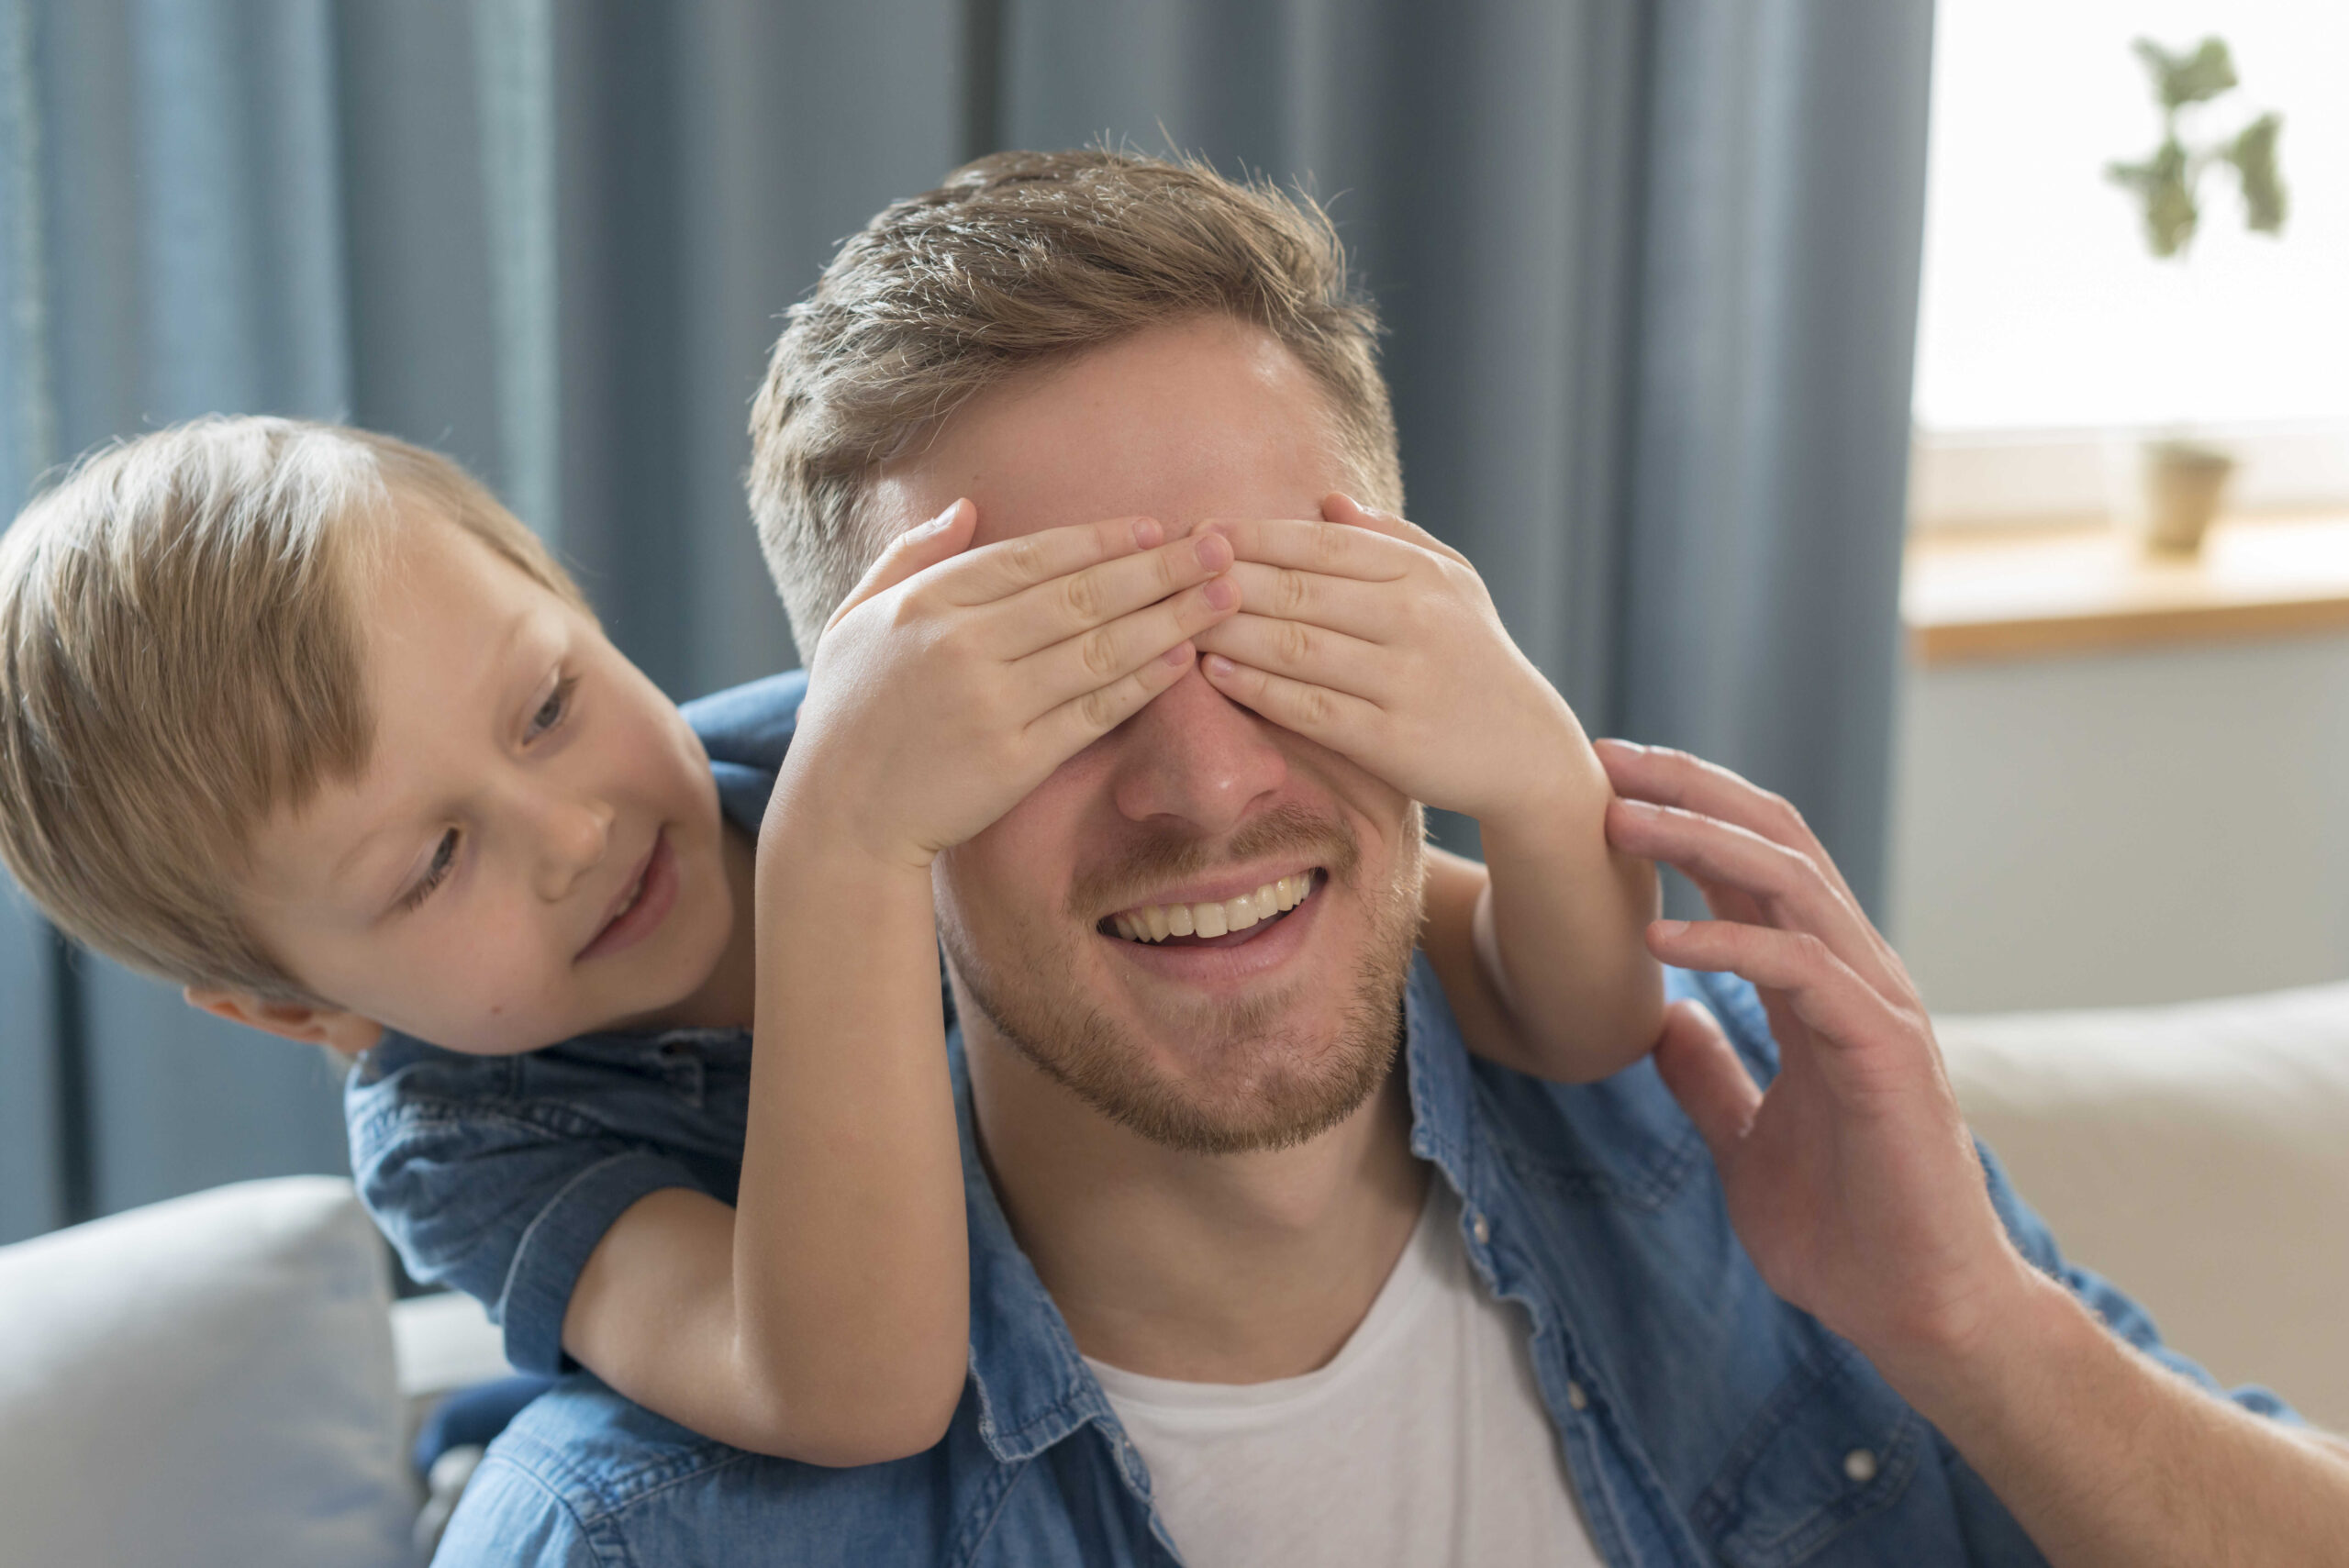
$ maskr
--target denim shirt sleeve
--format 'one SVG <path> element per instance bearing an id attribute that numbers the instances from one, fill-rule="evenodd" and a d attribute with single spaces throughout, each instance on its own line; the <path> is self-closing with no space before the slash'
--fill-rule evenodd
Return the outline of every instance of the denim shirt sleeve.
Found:
<path id="1" fill-rule="evenodd" d="M 651 1192 L 672 1187 L 710 1190 L 688 1162 L 603 1111 L 639 1085 L 596 1084 L 586 1068 L 551 1069 L 516 1059 L 467 1057 L 401 1041 L 387 1061 L 364 1063 L 345 1090 L 353 1175 L 363 1203 L 417 1281 L 450 1285 L 481 1300 L 503 1329 L 507 1359 L 519 1371 L 555 1376 L 571 1367 L 560 1346 L 562 1322 L 573 1287 L 589 1255 L 621 1213 Z"/>

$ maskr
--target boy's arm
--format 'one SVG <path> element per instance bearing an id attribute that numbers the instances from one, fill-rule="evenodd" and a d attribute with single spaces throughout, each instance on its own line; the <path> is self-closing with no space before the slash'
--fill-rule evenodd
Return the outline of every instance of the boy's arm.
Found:
<path id="1" fill-rule="evenodd" d="M 967 1348 L 967 1263 L 958 1140 L 943 1043 L 929 877 L 886 874 L 823 841 L 816 825 L 777 809 L 760 838 L 758 885 L 759 1000 L 739 1209 L 696 1192 L 673 1188 L 643 1197 L 616 1222 L 582 1272 L 564 1320 L 565 1349 L 616 1388 L 685 1426 L 739 1447 L 833 1466 L 881 1462 L 921 1451 L 943 1435 L 962 1393 Z"/>
<path id="2" fill-rule="evenodd" d="M 1483 864 L 1430 847 L 1421 939 L 1472 1051 L 1520 1072 L 1558 1081 L 1586 1082 L 1613 1073 L 1644 1055 L 1657 1038 L 1664 1003 L 1660 970 L 1644 944 L 1644 928 L 1658 914 L 1658 884 L 1653 864 L 1609 849 L 1604 837 L 1604 810 L 1611 795 L 1593 756 L 1596 790 L 1581 778 L 1562 779 L 1556 800 L 1521 826 L 1493 819 L 1479 824 L 1486 862 Z"/>
<path id="3" fill-rule="evenodd" d="M 1489 868 L 1432 851 L 1423 899 L 1424 941 L 1471 1051 L 1520 1071 L 1562 1081 L 1588 1081 L 1617 1072 L 1652 1048 L 1664 1015 L 1661 971 L 1642 940 L 1658 902 L 1653 866 L 1609 849 L 1603 825 L 1612 789 L 1573 711 L 1512 643 L 1468 562 L 1413 525 L 1333 495 L 1323 503 L 1323 519 L 1222 523 L 1239 548 L 1244 613 L 1200 638 L 1208 678 L 1234 700 L 1336 751 L 1419 799 L 1477 817 Z"/>
<path id="4" fill-rule="evenodd" d="M 624 1395 L 704 1434 L 754 1451 L 833 1466 L 878 1462 L 930 1448 L 947 1429 L 966 1381 L 968 1270 L 959 1142 L 943 1041 L 930 867 L 938 852 L 983 830 L 1059 765 L 1190 670 L 1190 636 L 1228 614 L 1238 595 L 1211 582 L 1231 560 L 1225 540 L 1162 542 L 1164 530 L 1142 518 L 1064 528 L 966 552 L 976 513 L 962 504 L 894 544 L 827 628 L 757 850 L 755 1041 L 738 1207 L 674 1190 L 643 1197 L 611 1227 L 581 1274 L 564 1320 L 565 1348 Z"/>

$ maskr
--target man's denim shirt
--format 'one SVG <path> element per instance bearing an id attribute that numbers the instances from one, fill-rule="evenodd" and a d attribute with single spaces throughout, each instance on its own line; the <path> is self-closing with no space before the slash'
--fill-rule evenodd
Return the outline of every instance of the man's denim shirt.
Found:
<path id="1" fill-rule="evenodd" d="M 2038 1564 L 2043 1560 L 1968 1465 L 1848 1345 L 1768 1291 L 1734 1236 L 1706 1148 L 1646 1062 L 1594 1085 L 1552 1085 L 1469 1057 L 1431 971 L 1418 962 L 1405 998 L 1412 1148 L 1461 1197 L 1464 1240 L 1480 1283 L 1524 1308 L 1537 1377 L 1596 1545 L 1609 1564 L 1862 1565 Z M 435 1562 L 449 1568 L 476 1564 L 943 1563 L 1028 1568 L 1180 1562 L 1152 1507 L 1150 1478 L 1009 1229 L 973 1148 L 969 1094 L 953 1038 L 972 1270 L 970 1381 L 946 1438 L 930 1451 L 891 1463 L 836 1471 L 754 1455 L 696 1436 L 576 1371 L 521 1413 L 477 1470 Z M 740 1032 L 695 1031 L 655 1038 L 602 1037 L 515 1059 L 462 1059 L 402 1040 L 379 1049 L 349 1094 L 354 1163 L 369 1200 L 418 1274 L 458 1282 L 501 1314 L 517 1364 L 555 1368 L 562 1312 L 579 1265 L 622 1207 L 655 1187 L 684 1184 L 730 1198 L 739 1172 L 749 1055 Z M 711 751 L 729 817 L 754 830 L 802 688 L 789 676 L 722 694 L 686 709 Z M 1986 1153 L 1992 1199 L 2021 1248 L 2135 1344 L 2208 1386 L 2207 1374 L 2162 1347 L 2145 1314 L 2094 1274 L 2069 1265 Z M 1671 993 L 1706 1001 L 1758 1077 L 1776 1072 L 1776 1052 L 1753 990 L 1735 979 L 1673 973 Z M 2271 1395 L 2248 1389 L 2232 1396 L 2254 1411 L 2294 1418 Z"/>

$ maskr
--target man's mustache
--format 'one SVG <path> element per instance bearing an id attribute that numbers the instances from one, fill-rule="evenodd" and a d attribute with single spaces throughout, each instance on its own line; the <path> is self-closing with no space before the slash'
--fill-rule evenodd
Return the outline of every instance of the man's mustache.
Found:
<path id="1" fill-rule="evenodd" d="M 1289 855 L 1301 862 L 1325 867 L 1333 881 L 1350 881 L 1362 855 L 1356 836 L 1342 819 L 1288 802 L 1254 816 L 1221 841 L 1144 829 L 1114 857 L 1080 871 L 1072 886 L 1069 904 L 1070 917 L 1082 922 L 1147 901 L 1150 895 L 1175 882 L 1204 875 L 1220 866 Z"/>

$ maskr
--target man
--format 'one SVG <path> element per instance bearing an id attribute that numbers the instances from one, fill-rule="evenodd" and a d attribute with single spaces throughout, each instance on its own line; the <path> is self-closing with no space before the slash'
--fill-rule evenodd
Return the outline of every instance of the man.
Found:
<path id="1" fill-rule="evenodd" d="M 527 1410 L 476 1475 L 443 1551 L 452 1562 L 1605 1562 L 1609 1563 L 2318 1562 L 2349 1538 L 2349 1451 L 2254 1390 L 2223 1401 L 2110 1286 L 2075 1268 L 1965 1137 L 1914 989 L 1792 810 L 1725 773 L 1675 753 L 1607 747 L 1616 847 L 1682 867 L 1707 891 L 1716 919 L 1651 929 L 1677 998 L 1651 1063 L 1573 1089 L 1467 1060 L 1441 989 L 1391 906 L 1415 860 L 1408 798 L 1243 708 L 1194 674 L 1069 762 L 995 825 L 937 862 L 939 922 L 962 1026 L 958 1074 L 971 1247 L 972 1379 L 944 1440 L 902 1462 L 835 1472 L 753 1458 L 653 1418 L 582 1375 Z M 753 506 L 804 649 L 887 539 L 967 495 L 991 539 L 1102 517 L 1294 517 L 1335 488 L 1400 502 L 1384 389 L 1319 215 L 1197 171 L 1100 152 L 992 158 L 874 220 L 793 316 L 754 417 Z M 1125 983 L 1082 891 L 1110 880 L 1144 834 L 1211 864 L 1268 821 L 1343 821 L 1358 859 L 1264 989 L 1230 997 Z"/>

